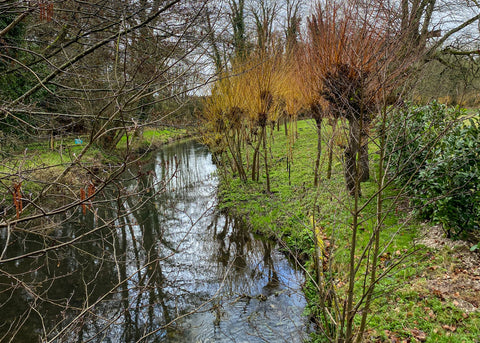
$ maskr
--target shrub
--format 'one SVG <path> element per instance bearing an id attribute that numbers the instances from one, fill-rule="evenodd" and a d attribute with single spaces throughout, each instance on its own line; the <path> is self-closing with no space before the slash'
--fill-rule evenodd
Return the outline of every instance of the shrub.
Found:
<path id="1" fill-rule="evenodd" d="M 462 235 L 479 232 L 480 220 L 480 129 L 478 116 L 466 119 L 465 111 L 455 108 L 450 108 L 435 102 L 426 106 L 406 108 L 397 112 L 390 121 L 391 129 L 387 145 L 387 150 L 390 155 L 392 166 L 389 172 L 397 175 L 397 181 L 398 185 L 404 185 L 411 198 L 411 202 L 420 217 L 442 225 L 448 237 L 458 238 Z"/>

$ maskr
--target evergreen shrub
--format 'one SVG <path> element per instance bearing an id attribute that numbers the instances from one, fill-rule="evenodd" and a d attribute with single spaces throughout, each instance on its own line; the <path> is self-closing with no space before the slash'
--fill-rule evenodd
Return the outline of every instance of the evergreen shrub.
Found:
<path id="1" fill-rule="evenodd" d="M 390 161 L 389 173 L 396 175 L 397 185 L 405 188 L 409 195 L 414 208 L 420 217 L 442 225 L 447 237 L 458 238 L 480 234 L 480 133 L 479 116 L 468 116 L 465 110 L 450 107 L 434 102 L 424 106 L 407 106 L 397 111 L 390 119 L 387 142 L 387 150 Z"/>

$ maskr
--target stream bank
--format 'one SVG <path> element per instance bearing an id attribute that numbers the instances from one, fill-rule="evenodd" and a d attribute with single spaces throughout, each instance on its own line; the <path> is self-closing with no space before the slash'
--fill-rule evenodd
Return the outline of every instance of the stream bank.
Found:
<path id="1" fill-rule="evenodd" d="M 478 311 L 478 297 L 480 293 L 477 280 L 480 276 L 478 269 L 472 261 L 477 261 L 476 253 L 469 251 L 467 244 L 448 240 L 450 244 L 432 245 L 421 239 L 425 232 L 435 236 L 434 241 L 443 242 L 441 231 L 430 224 L 412 220 L 412 214 L 404 206 L 409 200 L 402 198 L 394 204 L 398 192 L 393 186 L 386 190 L 385 206 L 392 208 L 385 217 L 382 239 L 389 243 L 379 257 L 379 269 L 383 274 L 392 262 L 407 257 L 399 266 L 379 283 L 364 341 L 369 342 L 412 341 L 423 339 L 428 342 L 449 342 L 456 341 L 475 342 L 479 336 L 480 311 Z M 313 235 L 314 228 L 321 228 L 325 234 L 323 241 L 327 247 L 325 265 L 332 268 L 323 271 L 335 280 L 338 294 L 345 295 L 347 285 L 342 279 L 346 272 L 351 222 L 348 207 L 351 198 L 346 191 L 341 161 L 334 162 L 330 180 L 326 176 L 326 153 L 321 163 L 321 188 L 313 187 L 317 133 L 313 121 L 298 121 L 298 134 L 292 148 L 294 159 L 290 161 L 290 174 L 287 159 L 283 157 L 289 142 L 282 132 L 273 131 L 269 148 L 271 160 L 269 165 L 271 192 L 267 192 L 265 174 L 261 175 L 259 181 L 242 181 L 228 170 L 219 174 L 224 176 L 220 188 L 220 207 L 231 211 L 245 220 L 252 229 L 284 243 L 283 248 L 303 263 L 307 273 L 304 290 L 307 300 L 306 314 L 315 322 L 320 323 L 319 293 L 315 285 L 314 264 L 313 258 L 315 250 Z M 368 220 L 375 217 L 375 201 L 363 208 L 362 221 L 357 238 L 357 244 L 361 248 L 367 245 L 370 239 L 371 227 Z M 363 199 L 368 199 L 376 193 L 375 179 L 373 175 L 368 182 L 362 183 Z M 342 147 L 334 146 L 334 156 L 342 156 Z M 322 342 L 321 332 L 313 335 L 315 341 Z"/>

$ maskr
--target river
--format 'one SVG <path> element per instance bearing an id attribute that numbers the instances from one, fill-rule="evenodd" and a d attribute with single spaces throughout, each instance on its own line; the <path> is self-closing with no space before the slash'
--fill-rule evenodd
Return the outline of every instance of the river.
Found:
<path id="1" fill-rule="evenodd" d="M 279 250 L 276 243 L 250 233 L 240 219 L 231 217 L 218 210 L 216 194 L 218 183 L 210 153 L 205 147 L 193 141 L 171 144 L 154 154 L 148 162 L 138 162 L 136 167 L 126 171 L 123 181 L 108 188 L 87 209 L 76 208 L 44 223 L 52 226 L 49 234 L 19 230 L 14 232 L 5 258 L 10 258 L 77 237 L 76 243 L 40 255 L 0 264 L 0 324 L 0 341 L 27 342 L 204 342 L 302 342 L 306 335 L 306 319 L 301 315 L 306 304 L 300 286 L 304 281 L 302 273 Z M 2 231 L 0 238 L 2 248 L 7 236 Z"/>

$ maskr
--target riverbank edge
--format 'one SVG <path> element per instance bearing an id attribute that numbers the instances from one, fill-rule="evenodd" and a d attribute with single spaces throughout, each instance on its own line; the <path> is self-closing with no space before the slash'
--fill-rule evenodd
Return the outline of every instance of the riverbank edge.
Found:
<path id="1" fill-rule="evenodd" d="M 72 187 L 77 187 L 86 184 L 91 178 L 92 171 L 99 177 L 107 177 L 111 166 L 120 163 L 126 159 L 130 160 L 135 159 L 145 160 L 154 152 L 169 144 L 173 144 L 182 140 L 197 139 L 198 135 L 195 131 L 184 128 L 185 132 L 180 133 L 175 130 L 169 130 L 171 134 L 164 138 L 148 140 L 137 138 L 137 142 L 132 145 L 128 152 L 128 156 L 125 148 L 119 147 L 112 151 L 103 150 L 96 146 L 90 147 L 82 158 L 82 163 L 88 166 L 88 169 L 79 165 L 71 165 L 72 161 L 72 155 L 75 155 L 76 151 L 70 151 L 68 156 L 67 151 L 62 152 L 66 160 L 60 164 L 54 159 L 42 158 L 43 151 L 25 148 L 17 154 L 12 154 L 9 158 L 9 162 L 14 165 L 25 164 L 35 159 L 40 160 L 37 162 L 33 162 L 34 166 L 30 168 L 28 167 L 22 170 L 22 174 L 16 173 L 18 180 L 12 182 L 17 183 L 22 182 L 22 193 L 29 194 L 41 190 L 43 184 L 45 184 L 60 177 L 66 167 L 69 167 L 69 172 L 57 181 Z M 79 152 L 83 147 L 83 142 L 74 146 Z M 46 154 L 58 154 L 58 150 L 52 151 L 47 150 Z M 149 129 L 144 132 L 152 132 L 157 129 Z M 50 190 L 55 193 L 57 187 L 54 187 Z M 44 145 L 48 146 L 49 142 L 45 140 Z M 30 156 L 25 154 L 29 151 Z"/>
<path id="2" fill-rule="evenodd" d="M 478 306 L 472 306 L 480 293 L 480 288 L 469 291 L 470 280 L 480 276 L 480 263 L 475 268 L 475 261 L 480 262 L 479 255 L 469 251 L 469 246 L 464 242 L 442 238 L 442 229 L 427 223 L 413 222 L 408 238 L 408 244 L 418 244 L 423 246 L 421 254 L 416 257 L 414 267 L 400 281 L 399 286 L 385 295 L 387 302 L 382 305 L 377 304 L 373 309 L 374 314 L 370 320 L 370 325 L 365 337 L 366 342 L 424 341 L 429 342 L 477 342 L 474 338 L 480 330 L 476 323 L 480 322 L 480 312 Z M 286 254 L 290 254 L 308 274 L 314 269 L 312 257 L 314 249 L 313 241 L 305 237 L 295 237 L 304 227 L 291 225 L 291 221 L 285 219 L 281 210 L 274 214 L 269 213 L 270 203 L 279 201 L 276 192 L 270 193 L 264 192 L 262 183 L 249 181 L 243 182 L 230 176 L 222 171 L 219 166 L 220 183 L 218 193 L 219 207 L 235 216 L 243 219 L 249 229 L 254 233 L 268 237 L 277 241 Z M 305 314 L 314 319 L 317 297 L 307 283 L 302 287 L 308 304 Z M 410 215 L 405 209 L 399 207 L 395 215 L 406 217 Z M 323 342 L 320 334 L 312 336 L 312 342 Z M 402 250 L 393 250 L 391 254 L 401 254 Z M 424 238 L 432 235 L 437 236 L 429 240 Z M 255 205 L 249 205 L 253 198 Z M 480 286 L 480 280 L 475 287 Z"/>
<path id="3" fill-rule="evenodd" d="M 467 289 L 472 283 L 468 280 L 469 276 L 477 275 L 480 271 L 480 257 L 469 250 L 469 245 L 462 241 L 453 241 L 443 237 L 441 228 L 423 222 L 414 239 L 416 244 L 423 245 L 424 254 L 416 260 L 415 267 L 419 268 L 419 273 L 404 280 L 404 284 L 387 295 L 388 301 L 383 307 L 375 307 L 374 311 L 379 311 L 372 320 L 372 324 L 365 334 L 364 342 L 453 342 L 478 343 L 471 339 L 473 332 L 480 332 L 477 323 L 480 318 L 479 308 L 471 305 L 480 290 L 472 288 L 471 292 Z M 219 195 L 219 206 L 233 216 L 242 219 L 252 233 L 260 235 L 276 241 L 287 258 L 296 262 L 304 272 L 313 275 L 314 267 L 312 258 L 313 244 L 297 244 L 295 239 L 291 240 L 293 227 L 288 228 L 284 231 L 274 233 L 270 229 L 256 225 L 252 222 L 250 213 L 244 210 L 241 202 L 230 204 L 226 208 L 221 195 Z M 304 314 L 314 323 L 317 310 L 317 296 L 312 290 L 313 285 L 306 280 L 302 287 L 307 304 Z M 323 342 L 321 332 L 311 334 L 311 342 Z M 283 221 L 273 218 L 276 223 L 281 225 Z M 223 180 L 218 188 L 226 187 Z M 263 200 L 268 201 L 267 195 Z M 471 301 L 464 301 L 465 297 Z M 428 331 L 425 327 L 432 328 Z M 242 193 L 241 188 L 238 194 Z M 443 339 L 439 340 L 440 335 Z"/>

